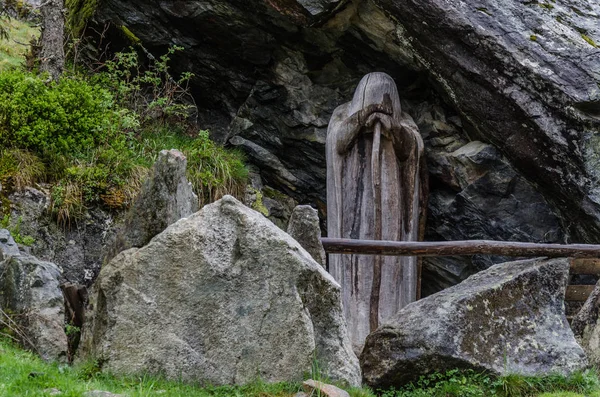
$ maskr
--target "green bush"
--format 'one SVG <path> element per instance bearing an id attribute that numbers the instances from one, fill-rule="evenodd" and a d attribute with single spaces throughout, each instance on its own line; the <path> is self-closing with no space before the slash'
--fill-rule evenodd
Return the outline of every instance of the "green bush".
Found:
<path id="1" fill-rule="evenodd" d="M 0 74 L 0 182 L 8 189 L 20 189 L 43 181 L 51 183 L 50 192 L 51 198 L 50 211 L 61 224 L 68 225 L 71 219 L 83 216 L 88 205 L 102 205 L 115 209 L 125 208 L 132 202 L 161 149 L 177 148 L 188 157 L 188 176 L 203 204 L 217 199 L 226 194 L 240 196 L 244 193 L 247 174 L 243 154 L 226 149 L 212 142 L 207 131 L 194 132 L 187 121 L 190 109 L 195 107 L 182 100 L 189 95 L 186 85 L 192 74 L 186 73 L 178 80 L 173 80 L 168 72 L 169 57 L 179 48 L 173 47 L 164 55 L 152 61 L 148 70 L 141 70 L 136 52 L 117 54 L 114 61 L 106 62 L 106 72 L 89 77 L 78 75 L 64 75 L 59 82 L 46 81 L 46 77 L 15 70 Z"/>
<path id="2" fill-rule="evenodd" d="M 39 153 L 65 153 L 82 152 L 91 147 L 96 147 L 113 140 L 122 129 L 136 125 L 136 117 L 123 109 L 115 109 L 113 95 L 107 90 L 97 85 L 93 85 L 80 78 L 63 78 L 57 83 L 44 81 L 42 77 L 19 71 L 10 71 L 0 74 L 0 144 L 5 147 L 16 146 L 20 148 L 33 150 Z"/>

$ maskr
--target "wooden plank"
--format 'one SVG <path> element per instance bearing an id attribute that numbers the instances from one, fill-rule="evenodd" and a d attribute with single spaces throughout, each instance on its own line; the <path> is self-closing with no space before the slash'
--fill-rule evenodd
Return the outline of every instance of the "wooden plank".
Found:
<path id="1" fill-rule="evenodd" d="M 569 285 L 566 290 L 565 299 L 567 301 L 585 301 L 593 291 L 595 287 L 594 285 Z"/>
<path id="2" fill-rule="evenodd" d="M 561 257 L 596 258 L 600 257 L 600 245 L 574 244 L 567 245 L 555 244 L 544 244 L 502 241 L 478 240 L 427 242 L 381 241 L 328 238 L 320 239 L 327 253 L 374 255 L 409 256 L 445 256 L 482 254 L 506 256 L 529 257 Z"/>
<path id="3" fill-rule="evenodd" d="M 574 274 L 597 275 L 600 275 L 600 258 L 579 258 L 571 260 L 571 273 Z"/>

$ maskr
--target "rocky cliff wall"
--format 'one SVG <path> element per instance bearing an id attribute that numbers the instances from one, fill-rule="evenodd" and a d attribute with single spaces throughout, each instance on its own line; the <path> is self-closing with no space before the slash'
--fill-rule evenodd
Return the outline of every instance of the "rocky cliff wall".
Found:
<path id="1" fill-rule="evenodd" d="M 96 26 L 109 26 L 104 41 L 114 51 L 129 45 L 121 27 L 126 26 L 152 54 L 161 54 L 171 45 L 181 45 L 186 49 L 174 58 L 175 72 L 194 71 L 193 92 L 201 111 L 199 122 L 204 128 L 210 128 L 215 139 L 244 149 L 265 183 L 303 203 L 314 204 L 325 218 L 325 169 L 324 146 L 327 123 L 334 107 L 349 100 L 359 78 L 370 71 L 385 71 L 396 79 L 405 109 L 416 119 L 425 140 L 432 186 L 426 239 L 480 238 L 554 242 L 596 242 L 600 236 L 600 212 L 597 170 L 600 124 L 600 52 L 595 43 L 600 41 L 600 6 L 581 0 L 558 0 L 551 3 L 480 0 L 476 2 L 428 0 L 263 0 L 251 2 L 240 0 L 204 0 L 167 2 L 132 0 L 105 0 L 93 20 Z M 471 258 L 440 258 L 425 261 L 424 290 L 429 293 L 454 283 L 502 258 L 475 257 Z"/>

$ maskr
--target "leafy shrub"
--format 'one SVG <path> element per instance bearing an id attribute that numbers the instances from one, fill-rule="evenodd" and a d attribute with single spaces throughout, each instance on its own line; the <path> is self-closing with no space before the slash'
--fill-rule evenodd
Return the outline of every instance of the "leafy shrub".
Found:
<path id="1" fill-rule="evenodd" d="M 43 181 L 51 183 L 50 193 L 51 197 L 50 210 L 60 224 L 67 226 L 71 219 L 84 215 L 88 204 L 104 205 L 114 209 L 127 207 L 141 188 L 143 181 L 161 149 L 177 148 L 188 157 L 188 176 L 203 204 L 217 199 L 226 194 L 240 195 L 244 192 L 247 175 L 243 156 L 240 152 L 227 150 L 211 141 L 207 131 L 192 132 L 189 124 L 183 123 L 193 106 L 184 103 L 183 98 L 189 95 L 186 84 L 192 75 L 188 73 L 176 81 L 170 76 L 168 64 L 171 55 L 180 48 L 174 47 L 158 59 L 151 58 L 149 69 L 142 71 L 135 51 L 117 54 L 114 60 L 106 63 L 104 72 L 88 77 L 78 75 L 64 76 L 58 83 L 46 81 L 44 77 L 16 70 L 0 74 L 0 182 L 9 189 L 18 189 Z"/>
<path id="2" fill-rule="evenodd" d="M 123 109 L 115 109 L 114 99 L 111 93 L 98 85 L 93 85 L 80 78 L 63 78 L 57 83 L 47 83 L 40 77 L 20 71 L 11 71 L 0 74 L 0 144 L 7 147 L 17 144 L 20 148 L 30 149 L 42 154 L 55 152 L 64 153 L 80 152 L 90 147 L 94 147 L 107 143 L 117 135 L 123 128 L 136 126 L 136 119 Z"/>
<path id="3" fill-rule="evenodd" d="M 110 88 L 119 103 L 130 108 L 139 114 L 142 121 L 147 122 L 158 120 L 164 122 L 170 119 L 179 121 L 184 120 L 194 111 L 193 98 L 189 93 L 188 84 L 193 76 L 191 72 L 185 72 L 177 79 L 171 76 L 169 64 L 174 53 L 183 50 L 183 47 L 173 46 L 168 49 L 166 53 L 156 58 L 146 51 L 147 64 L 145 68 L 142 67 L 138 53 L 132 48 L 127 52 L 120 52 L 104 64 L 104 73 L 95 76 Z M 122 28 L 128 33 L 127 27 Z M 145 49 L 140 45 L 141 50 Z"/>

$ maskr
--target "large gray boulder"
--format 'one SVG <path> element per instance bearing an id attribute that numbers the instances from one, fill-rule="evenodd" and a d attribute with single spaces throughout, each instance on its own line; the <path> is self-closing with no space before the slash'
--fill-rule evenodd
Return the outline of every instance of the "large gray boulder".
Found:
<path id="1" fill-rule="evenodd" d="M 145 245 L 156 235 L 164 230 L 169 225 L 182 218 L 190 215 L 198 210 L 198 198 L 193 192 L 191 184 L 186 178 L 187 160 L 182 153 L 174 149 L 161 151 L 151 171 L 134 203 L 127 214 L 125 224 L 117 234 L 115 244 L 104 260 L 108 261 L 120 252 L 132 247 L 141 247 Z"/>
<path id="2" fill-rule="evenodd" d="M 314 358 L 329 377 L 356 385 L 360 383 L 358 360 L 351 349 L 342 312 L 339 286 L 299 244 L 257 212 L 246 207 L 229 195 L 188 217 L 180 220 L 155 237 L 143 248 L 124 251 L 103 267 L 90 295 L 91 310 L 84 330 L 80 347 L 81 358 L 95 358 L 104 361 L 103 369 L 120 374 L 146 372 L 189 381 L 201 381 L 216 384 L 243 384 L 259 378 L 268 382 L 301 379 L 303 374 L 310 370 Z"/>
<path id="3" fill-rule="evenodd" d="M 489 371 L 496 374 L 518 373 L 525 375 L 542 375 L 550 373 L 567 374 L 587 367 L 587 360 L 583 350 L 577 343 L 564 314 L 564 296 L 569 270 L 568 259 L 534 259 L 499 264 L 468 278 L 460 284 L 409 305 L 399 311 L 394 321 L 381 327 L 367 338 L 361 358 L 364 382 L 373 387 L 397 386 L 414 380 L 421 375 L 434 371 L 443 371 L 454 368 L 469 368 Z"/>
<path id="4" fill-rule="evenodd" d="M 14 334 L 26 347 L 39 354 L 44 360 L 66 362 L 68 349 L 67 337 L 64 331 L 64 301 L 59 285 L 60 270 L 54 263 L 41 261 L 31 255 L 15 255 L 6 257 L 0 264 L 0 316 L 4 322 L 9 322 Z"/>
<path id="5" fill-rule="evenodd" d="M 600 281 L 599 281 L 581 309 L 573 319 L 571 325 L 575 337 L 586 353 L 591 365 L 598 367 L 600 364 L 600 329 L 599 325 L 600 299 Z"/>

